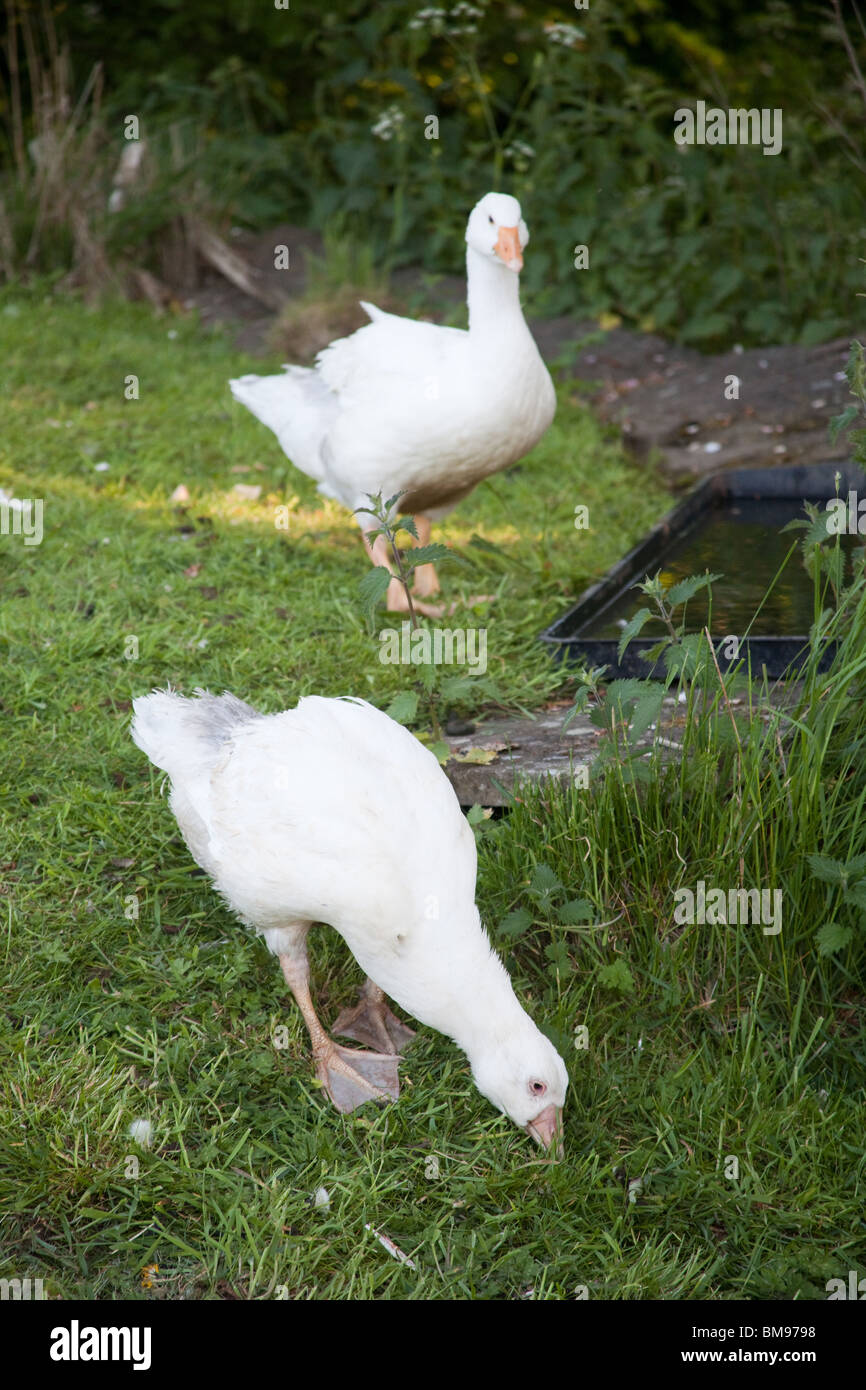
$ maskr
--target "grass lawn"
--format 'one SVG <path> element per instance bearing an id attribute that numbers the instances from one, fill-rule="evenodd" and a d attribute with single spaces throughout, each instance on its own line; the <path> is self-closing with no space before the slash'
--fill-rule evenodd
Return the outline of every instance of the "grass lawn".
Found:
<path id="1" fill-rule="evenodd" d="M 574 1298 L 824 1298 L 825 1281 L 864 1266 L 863 997 L 855 950 L 820 959 L 814 945 L 829 890 L 803 867 L 807 849 L 843 858 L 862 846 L 858 816 L 839 809 L 857 768 L 859 743 L 831 785 L 801 778 L 802 818 L 789 815 L 791 785 L 763 781 L 733 810 L 717 785 L 718 756 L 698 765 L 695 782 L 637 793 L 625 780 L 593 793 L 528 792 L 508 815 L 479 829 L 479 908 L 503 950 L 520 996 L 561 1047 L 570 1070 L 563 1163 L 551 1164 L 475 1091 L 462 1053 L 424 1028 L 405 1059 L 400 1103 L 340 1118 L 317 1091 L 304 1026 L 263 943 L 246 936 L 192 865 L 152 771 L 128 736 L 130 698 L 159 684 L 232 690 L 267 711 L 287 707 L 306 693 L 362 695 L 385 708 L 407 680 L 400 667 L 383 666 L 357 599 L 366 564 L 355 523 L 285 462 L 273 437 L 229 397 L 226 377 L 262 368 L 192 322 L 124 304 L 91 311 L 73 300 L 15 291 L 0 294 L 0 359 L 4 364 L 0 488 L 45 501 L 42 545 L 1 537 L 3 990 L 0 996 L 0 1277 L 42 1276 L 51 1295 L 93 1298 Z M 668 496 L 563 389 L 556 425 L 520 468 L 481 486 L 437 532 L 466 562 L 442 568 L 447 597 L 494 592 L 497 598 L 448 621 L 487 626 L 489 673 L 503 706 L 533 709 L 563 685 L 536 634 L 667 509 Z M 779 938 L 751 928 L 674 929 L 670 891 L 675 875 L 692 883 L 740 860 L 756 882 L 781 882 L 791 914 Z M 334 932 L 312 933 L 314 997 L 326 1022 L 353 997 L 361 973 Z M 127 1133 L 136 1118 L 152 1122 L 153 1147 L 140 1147 Z M 389 1255 L 368 1227 L 392 1238 L 416 1268 Z M 570 926 L 562 904 L 578 899 L 590 915 Z M 289 532 L 274 529 L 275 506 L 289 503 Z M 575 505 L 590 506 L 590 530 L 574 529 Z M 257 501 L 234 493 L 235 483 L 261 484 Z M 168 500 L 182 482 L 192 497 L 183 509 Z M 475 532 L 500 548 L 496 555 L 469 544 Z M 123 398 L 127 377 L 139 378 L 139 399 Z"/>

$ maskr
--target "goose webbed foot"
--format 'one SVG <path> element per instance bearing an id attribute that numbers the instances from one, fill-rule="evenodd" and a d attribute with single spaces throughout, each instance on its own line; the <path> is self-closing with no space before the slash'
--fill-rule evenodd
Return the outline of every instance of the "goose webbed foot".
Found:
<path id="1" fill-rule="evenodd" d="M 386 609 L 390 612 L 408 613 L 410 609 L 408 598 L 403 585 L 398 578 L 391 578 L 386 595 Z M 442 617 L 445 612 L 445 604 L 431 604 L 416 596 L 415 590 L 412 594 L 412 606 L 416 612 L 424 616 L 434 618 Z"/>
<path id="2" fill-rule="evenodd" d="M 342 1047 L 328 1040 L 329 1045 L 321 1048 L 315 1059 L 317 1076 L 338 1111 L 348 1113 L 371 1100 L 382 1102 L 398 1099 L 400 1091 L 397 1056 L 358 1051 Z"/>
<path id="3" fill-rule="evenodd" d="M 368 979 L 361 990 L 361 997 L 357 1005 L 342 1011 L 333 1025 L 333 1032 L 357 1041 L 382 1053 L 399 1054 L 415 1036 L 415 1031 L 399 1020 L 387 1006 L 383 991 Z"/>
<path id="4" fill-rule="evenodd" d="M 381 1052 L 365 1052 L 344 1048 L 335 1043 L 320 1023 L 312 1003 L 309 987 L 309 968 L 305 940 L 307 927 L 303 926 L 299 940 L 289 952 L 281 953 L 279 957 L 284 976 L 303 1015 L 311 1040 L 317 1076 L 338 1111 L 348 1113 L 370 1100 L 385 1102 L 399 1098 L 398 1057 L 389 1037 L 389 1045 Z M 369 982 L 373 991 L 377 988 Z"/>

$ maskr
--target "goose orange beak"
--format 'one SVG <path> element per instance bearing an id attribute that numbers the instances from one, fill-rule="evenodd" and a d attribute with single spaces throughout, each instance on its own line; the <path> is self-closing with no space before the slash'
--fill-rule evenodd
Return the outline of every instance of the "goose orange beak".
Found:
<path id="1" fill-rule="evenodd" d="M 523 258 L 520 246 L 518 227 L 507 227 L 501 226 L 494 248 L 495 253 L 509 269 L 518 273 L 523 268 Z"/>
<path id="2" fill-rule="evenodd" d="M 561 1120 L 561 1110 L 551 1104 L 546 1108 L 527 1125 L 527 1131 L 536 1141 L 546 1149 L 552 1148 L 556 1157 L 562 1157 Z"/>

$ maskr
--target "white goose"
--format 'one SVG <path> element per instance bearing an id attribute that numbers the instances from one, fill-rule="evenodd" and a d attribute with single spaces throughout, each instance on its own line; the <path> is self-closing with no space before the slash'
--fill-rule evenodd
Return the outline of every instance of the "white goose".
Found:
<path id="1" fill-rule="evenodd" d="M 413 513 L 420 546 L 428 543 L 432 521 L 442 518 L 484 478 L 514 463 L 532 448 L 549 426 L 555 413 L 555 389 L 520 309 L 518 279 L 529 234 L 516 198 L 489 192 L 473 209 L 466 228 L 468 331 L 407 319 L 362 303 L 372 322 L 346 338 L 335 341 L 319 354 L 315 369 L 287 366 L 282 376 L 248 375 L 229 382 L 234 396 L 275 433 L 286 454 L 299 469 L 317 481 L 320 493 L 337 499 L 352 511 L 369 505 L 369 497 L 380 492 L 385 500 L 400 493 L 400 511 Z M 366 533 L 377 525 L 369 515 L 358 514 L 366 547 L 373 563 L 392 569 L 386 538 L 379 536 L 371 546 Z M 415 570 L 415 589 L 422 599 L 439 592 L 434 566 L 422 565 Z M 387 608 L 403 612 L 408 606 L 403 586 L 392 578 L 387 595 Z M 422 602 L 414 606 L 437 617 L 441 610 Z"/>
<path id="2" fill-rule="evenodd" d="M 433 755 L 403 727 L 362 700 L 307 697 L 291 711 L 265 717 L 231 694 L 186 699 L 168 690 L 134 700 L 134 742 L 171 778 L 171 806 L 191 853 L 238 916 L 262 935 L 279 962 L 308 1027 L 318 1076 L 339 1111 L 349 1111 L 368 1100 L 398 1097 L 398 1053 L 413 1034 L 385 1005 L 384 991 L 416 1018 L 453 1038 L 467 1055 L 480 1093 L 547 1148 L 557 1139 L 568 1079 L 563 1060 L 522 1008 L 480 922 L 475 902 L 476 854 L 474 838 L 449 783 Z M 314 922 L 327 922 L 339 932 L 368 976 L 359 1005 L 342 1013 L 333 1030 L 374 1046 L 372 1053 L 335 1045 L 316 1015 L 310 995 L 306 935 Z"/>

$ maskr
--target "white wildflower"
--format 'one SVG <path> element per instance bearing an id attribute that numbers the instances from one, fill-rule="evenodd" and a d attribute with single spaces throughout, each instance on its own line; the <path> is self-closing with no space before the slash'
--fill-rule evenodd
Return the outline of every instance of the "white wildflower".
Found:
<path id="1" fill-rule="evenodd" d="M 408 28 L 413 29 L 422 29 L 428 26 L 434 34 L 443 32 L 447 12 L 444 8 L 429 7 L 419 11 L 413 19 L 409 21 Z"/>
<path id="2" fill-rule="evenodd" d="M 483 11 L 477 7 L 467 3 L 458 3 L 452 8 L 448 17 L 449 22 L 445 32 L 450 36 L 458 36 L 478 32 L 478 24 L 473 22 L 483 17 Z"/>
<path id="3" fill-rule="evenodd" d="M 566 47 L 571 48 L 585 38 L 585 33 L 575 25 L 560 23 L 554 23 L 545 26 L 547 36 L 550 42 Z"/>
<path id="4" fill-rule="evenodd" d="M 445 35 L 452 37 L 478 32 L 477 20 L 483 17 L 484 11 L 477 6 L 461 1 L 448 10 L 438 7 L 428 7 L 418 11 L 416 15 L 408 24 L 408 29 L 417 30 L 428 28 L 433 35 Z"/>
<path id="5" fill-rule="evenodd" d="M 536 157 L 536 151 L 532 146 L 522 140 L 513 140 L 504 150 L 504 156 L 513 162 L 521 171 Z"/>
<path id="6" fill-rule="evenodd" d="M 384 140 L 390 140 L 396 132 L 399 133 L 405 121 L 405 115 L 399 107 L 392 105 L 380 114 L 376 122 L 371 128 L 372 133 L 378 138 Z"/>

